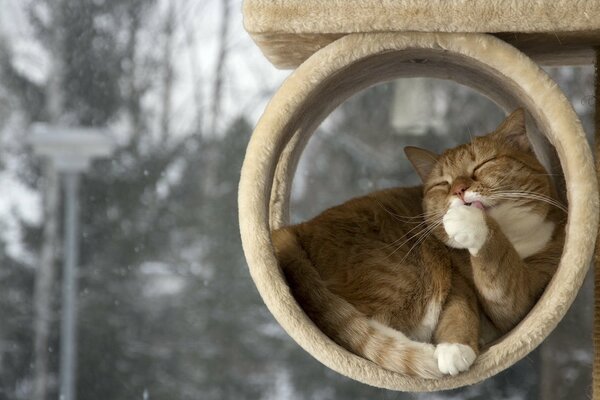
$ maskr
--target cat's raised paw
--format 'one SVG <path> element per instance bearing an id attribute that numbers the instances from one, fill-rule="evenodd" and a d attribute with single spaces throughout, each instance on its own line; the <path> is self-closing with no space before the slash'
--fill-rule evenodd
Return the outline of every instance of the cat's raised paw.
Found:
<path id="1" fill-rule="evenodd" d="M 467 371 L 473 363 L 476 357 L 475 353 L 471 347 L 467 345 L 456 343 L 441 343 L 437 345 L 434 355 L 437 360 L 439 370 L 444 374 L 456 375 L 460 372 Z"/>
<path id="2" fill-rule="evenodd" d="M 443 217 L 443 225 L 449 238 L 449 245 L 456 248 L 468 249 L 473 255 L 477 254 L 487 239 L 488 233 L 488 228 L 485 219 L 484 211 L 479 208 L 460 205 L 449 209 Z"/>

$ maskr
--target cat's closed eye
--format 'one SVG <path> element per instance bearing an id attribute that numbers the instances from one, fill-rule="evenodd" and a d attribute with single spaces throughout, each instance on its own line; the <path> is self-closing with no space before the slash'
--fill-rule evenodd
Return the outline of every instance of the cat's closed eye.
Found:
<path id="1" fill-rule="evenodd" d="M 451 185 L 449 181 L 443 180 L 444 181 L 435 182 L 430 185 L 427 189 L 427 191 L 430 191 L 434 189 L 449 189 Z"/>
<path id="2" fill-rule="evenodd" d="M 484 170 L 489 168 L 498 167 L 498 163 L 499 159 L 497 158 L 491 158 L 479 163 L 474 167 L 472 172 L 471 175 L 473 178 L 477 178 L 479 174 L 481 174 Z"/>
<path id="3" fill-rule="evenodd" d="M 491 158 L 493 159 L 488 159 L 477 164 L 473 169 L 473 173 L 474 173 L 480 169 L 485 166 L 489 166 L 488 164 L 492 163 L 498 159 L 494 158 Z"/>

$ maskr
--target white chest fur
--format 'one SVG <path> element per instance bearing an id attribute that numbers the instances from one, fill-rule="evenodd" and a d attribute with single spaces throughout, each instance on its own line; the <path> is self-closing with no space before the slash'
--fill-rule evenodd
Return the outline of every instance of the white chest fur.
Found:
<path id="1" fill-rule="evenodd" d="M 542 216 L 534 212 L 529 208 L 515 207 L 509 204 L 503 204 L 488 210 L 489 214 L 498 222 L 502 231 L 513 245 L 520 256 L 523 259 L 536 253 L 543 249 L 551 239 L 555 226 L 555 224 L 547 220 Z"/>

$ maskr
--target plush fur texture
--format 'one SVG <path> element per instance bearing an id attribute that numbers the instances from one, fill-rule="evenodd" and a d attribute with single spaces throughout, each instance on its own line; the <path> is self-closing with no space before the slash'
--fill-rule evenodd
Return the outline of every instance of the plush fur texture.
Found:
<path id="1" fill-rule="evenodd" d="M 501 0 L 476 0 L 472 1 L 452 0 L 245 0 L 243 6 L 245 28 L 272 62 L 280 68 L 295 67 L 318 49 L 345 34 L 363 32 L 396 32 L 400 31 L 433 32 L 474 32 L 489 33 L 546 32 L 556 35 L 585 31 L 600 31 L 600 0 L 531 0 L 527 1 Z M 562 52 L 570 41 L 560 39 L 552 51 Z M 593 61 L 593 52 L 590 45 L 586 57 L 589 63 Z M 545 43 L 553 42 L 551 35 Z M 593 45 L 594 41 L 587 38 L 587 42 Z M 581 52 L 583 47 L 579 46 L 576 50 Z"/>
<path id="2" fill-rule="evenodd" d="M 362 32 L 403 30 L 407 31 L 448 32 L 514 32 L 573 31 L 599 29 L 600 1 L 594 0 L 530 0 L 526 1 L 498 0 L 491 2 L 487 0 L 475 0 L 467 2 L 460 0 L 264 0 L 245 0 L 243 6 L 245 17 L 245 27 L 252 32 L 267 32 L 271 31 L 292 32 Z"/>
<path id="3" fill-rule="evenodd" d="M 395 390 L 428 391 L 453 388 L 478 382 L 510 366 L 533 350 L 559 322 L 574 299 L 586 273 L 593 250 L 598 223 L 598 191 L 590 150 L 580 123 L 570 104 L 555 83 L 535 63 L 511 46 L 491 36 L 478 34 L 374 33 L 366 35 L 348 35 L 320 50 L 302 64 L 286 81 L 270 101 L 251 138 L 243 165 L 239 190 L 239 211 L 242 242 L 251 275 L 263 300 L 275 318 L 295 341 L 318 360 L 339 373 L 368 384 Z M 432 380 L 413 378 L 387 370 L 344 349 L 319 330 L 294 299 L 275 258 L 270 232 L 286 223 L 293 174 L 305 143 L 329 112 L 350 96 L 370 85 L 401 76 L 427 76 L 456 80 L 484 93 L 508 111 L 519 105 L 525 106 L 533 122 L 555 147 L 565 175 L 569 212 L 563 256 L 554 277 L 536 305 L 522 321 L 499 341 L 483 351 L 468 371 L 459 375 Z M 428 63 L 409 62 L 414 58 L 429 59 Z M 435 59 L 443 61 L 443 67 L 437 68 Z M 545 150 L 536 139 L 536 150 Z"/>
<path id="4" fill-rule="evenodd" d="M 527 141 L 524 110 L 517 110 L 493 133 L 446 152 L 439 156 L 417 148 L 407 148 L 407 154 L 424 181 L 424 186 L 410 189 L 400 188 L 375 193 L 330 209 L 308 222 L 276 230 L 272 235 L 275 251 L 292 290 L 300 304 L 321 330 L 346 348 L 391 370 L 425 378 L 436 378 L 443 374 L 455 375 L 469 368 L 479 350 L 480 307 L 502 335 L 514 327 L 532 307 L 557 268 L 562 251 L 567 210 L 559 202 L 550 177 L 535 157 Z M 527 232 L 548 230 L 548 234 L 523 235 L 518 229 L 501 229 L 515 223 L 515 215 L 523 216 L 531 226 L 519 225 Z M 527 249 L 527 257 L 522 256 L 513 243 Z"/>

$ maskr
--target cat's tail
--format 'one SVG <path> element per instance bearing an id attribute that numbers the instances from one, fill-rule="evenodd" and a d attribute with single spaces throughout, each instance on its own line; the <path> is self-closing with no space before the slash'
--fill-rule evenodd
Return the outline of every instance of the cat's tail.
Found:
<path id="1" fill-rule="evenodd" d="M 347 301 L 329 290 L 312 264 L 293 231 L 288 228 L 283 228 L 272 233 L 273 243 L 279 263 L 294 294 L 306 313 L 325 334 L 342 346 L 378 364 L 387 369 L 412 376 L 434 379 L 442 376 L 434 353 L 435 347 L 431 344 L 413 341 L 400 332 L 371 319 L 359 311 Z"/>

